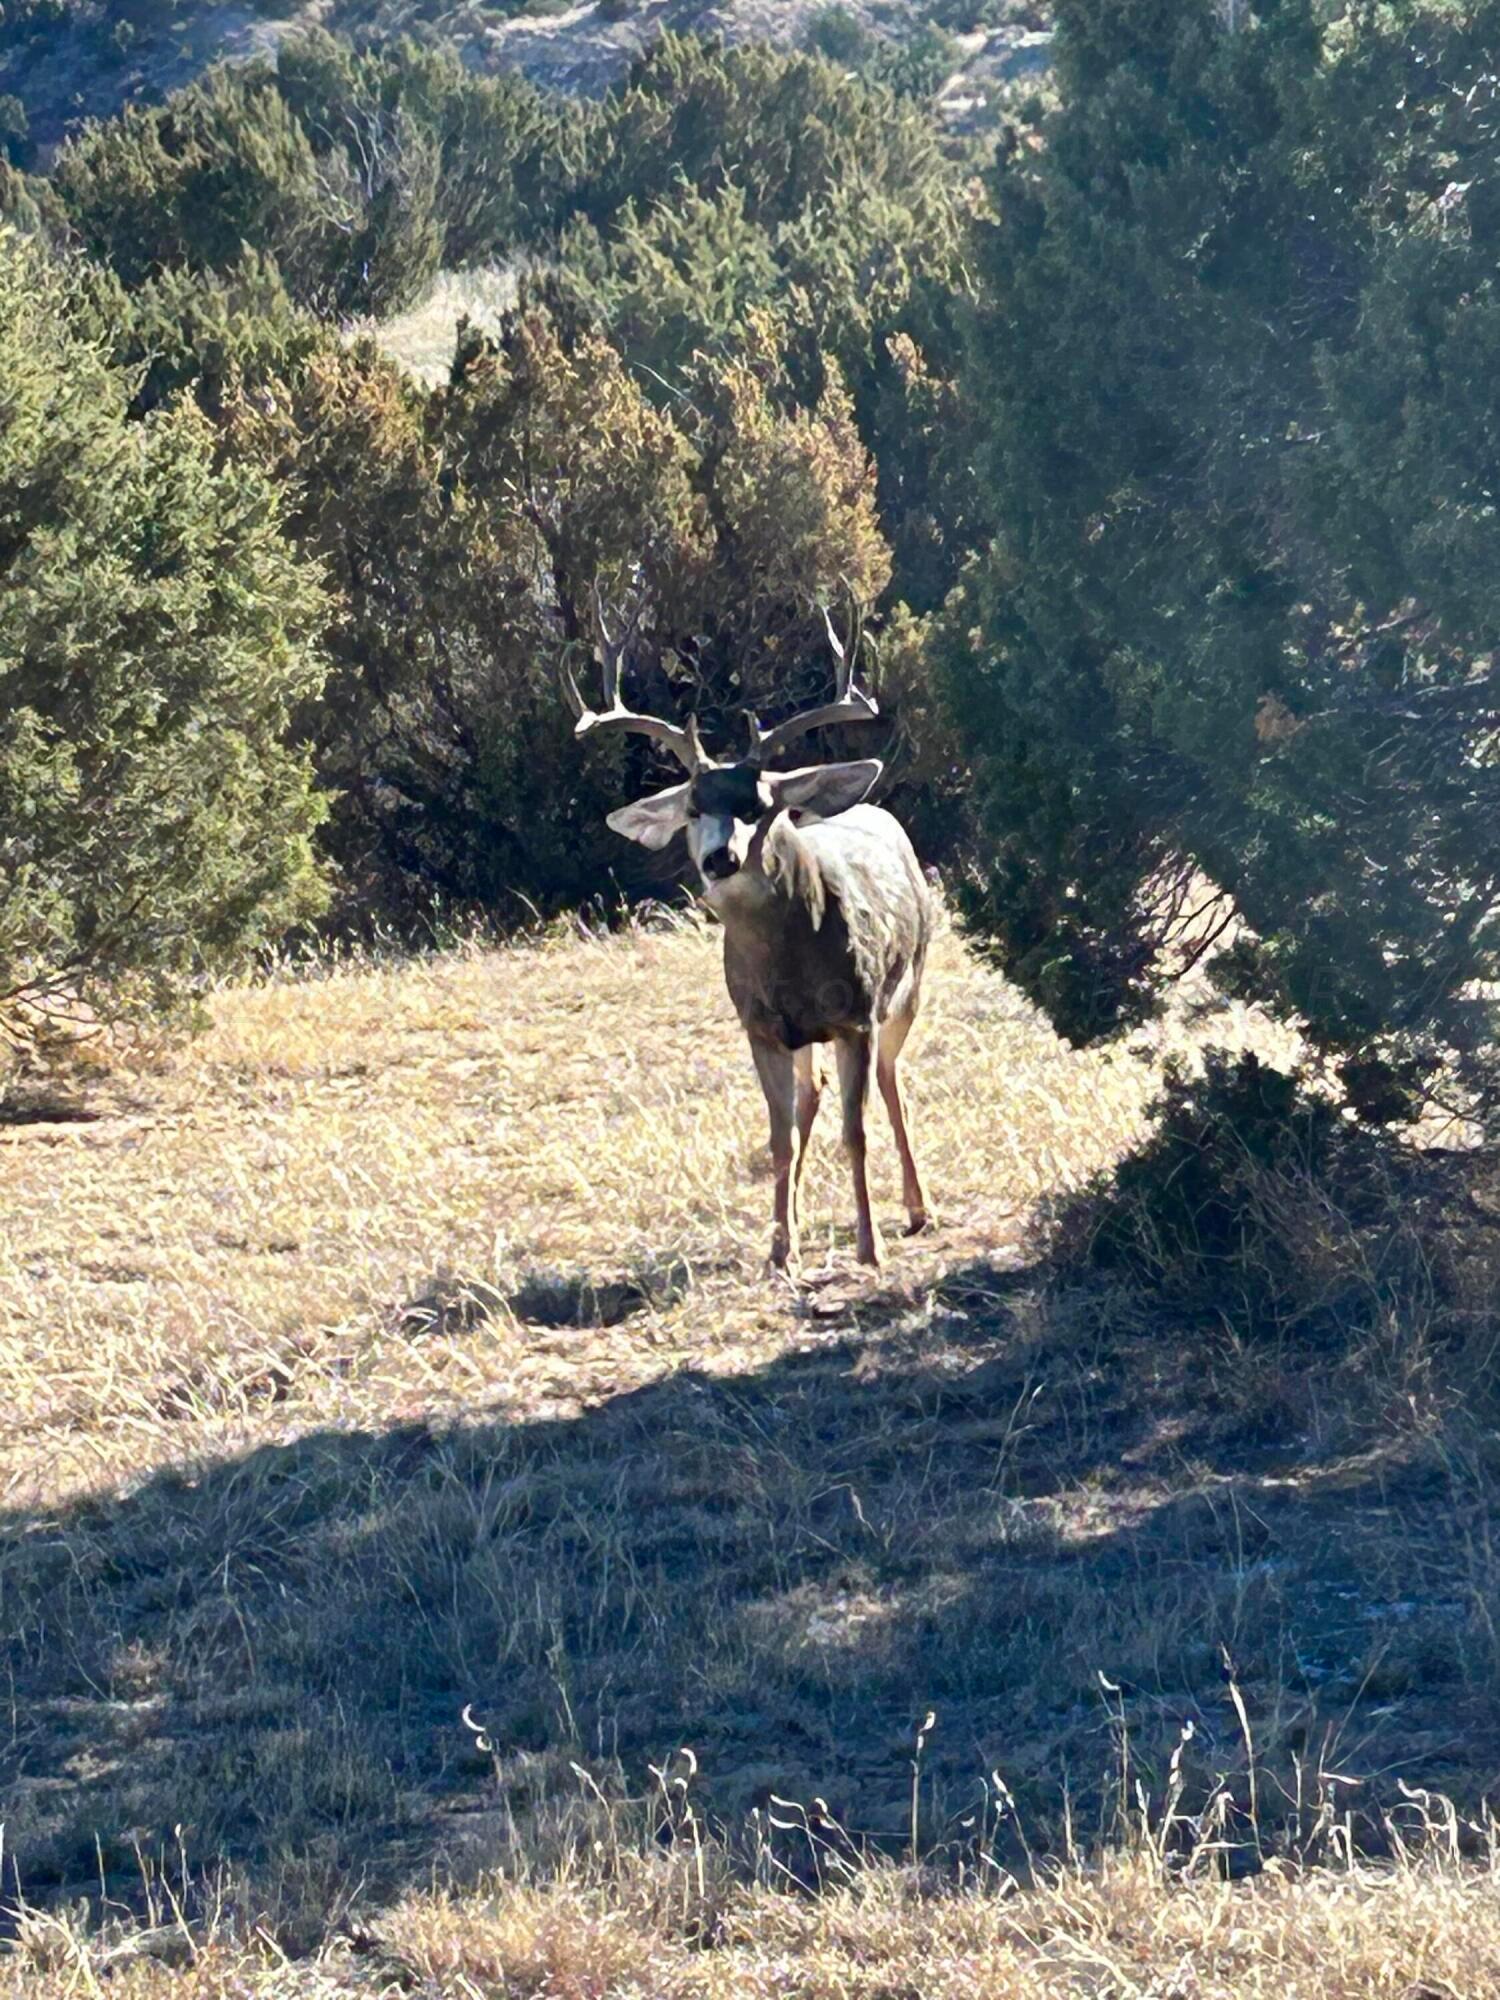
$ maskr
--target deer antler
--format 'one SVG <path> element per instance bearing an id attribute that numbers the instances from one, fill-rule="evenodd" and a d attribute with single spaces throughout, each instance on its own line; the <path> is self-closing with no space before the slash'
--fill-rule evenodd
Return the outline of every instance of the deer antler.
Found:
<path id="1" fill-rule="evenodd" d="M 665 745 L 691 775 L 703 768 L 705 761 L 694 717 L 682 728 L 661 718 L 636 713 L 623 706 L 619 692 L 621 668 L 640 621 L 642 601 L 639 597 L 627 623 L 618 636 L 610 633 L 597 583 L 593 591 L 595 615 L 599 638 L 595 653 L 603 670 L 605 708 L 597 712 L 587 707 L 571 669 L 565 662 L 562 672 L 564 691 L 578 719 L 574 734 L 581 736 L 597 728 L 644 735 Z"/>
<path id="2" fill-rule="evenodd" d="M 856 605 L 847 647 L 838 637 L 826 604 L 822 608 L 830 646 L 836 658 L 836 701 L 801 712 L 769 729 L 762 729 L 754 713 L 747 713 L 750 736 L 750 758 L 762 764 L 787 744 L 811 730 L 831 723 L 876 720 L 879 714 L 876 699 L 854 683 L 854 668 L 862 632 L 862 618 Z"/>

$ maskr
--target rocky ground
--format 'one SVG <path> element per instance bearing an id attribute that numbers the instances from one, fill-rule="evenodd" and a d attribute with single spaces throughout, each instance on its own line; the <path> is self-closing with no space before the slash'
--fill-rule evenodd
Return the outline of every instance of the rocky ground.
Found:
<path id="1" fill-rule="evenodd" d="M 641 0 L 621 18 L 597 0 L 585 0 L 557 14 L 523 14 L 487 27 L 479 39 L 489 63 L 518 68 L 539 83 L 583 95 L 605 90 L 664 31 L 722 36 L 729 41 L 761 40 L 792 46 L 803 44 L 818 15 L 828 12 L 826 0 Z M 970 116 L 993 96 L 997 88 L 1045 67 L 1050 55 L 1051 32 L 1035 23 L 1029 10 L 1019 9 L 1009 22 L 956 38 L 961 59 L 942 97 L 956 115 Z M 920 24 L 926 10 L 914 4 L 883 5 L 857 0 L 844 9 L 871 31 L 899 38 Z"/>
<path id="2" fill-rule="evenodd" d="M 0 50 L 0 93 L 16 96 L 24 106 L 38 166 L 45 171 L 62 140 L 89 120 L 112 116 L 128 103 L 157 101 L 214 63 L 272 59 L 285 38 L 318 24 L 367 33 L 372 21 L 393 31 L 411 30 L 449 42 L 476 68 L 518 70 L 539 84 L 573 94 L 594 95 L 610 87 L 665 30 L 800 46 L 828 0 L 638 0 L 621 13 L 616 0 L 582 0 L 559 11 L 512 13 L 480 4 L 444 11 L 428 7 L 356 12 L 331 0 L 277 6 L 227 0 L 175 14 L 169 31 L 110 28 L 109 9 L 79 8 L 62 24 Z M 1040 7 L 1018 5 L 1003 23 L 955 37 L 956 69 L 937 100 L 946 123 L 965 130 L 984 126 L 1005 91 L 1049 65 L 1051 37 Z M 843 9 L 869 31 L 899 40 L 921 25 L 928 11 L 918 0 L 854 0 Z"/>

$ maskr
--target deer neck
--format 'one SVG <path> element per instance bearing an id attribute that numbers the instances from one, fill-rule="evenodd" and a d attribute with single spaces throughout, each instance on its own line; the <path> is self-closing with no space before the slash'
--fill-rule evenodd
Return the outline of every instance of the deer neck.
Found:
<path id="1" fill-rule="evenodd" d="M 822 874 L 814 853 L 784 811 L 776 811 L 759 826 L 751 842 L 745 865 L 726 881 L 715 885 L 706 898 L 727 928 L 756 932 L 764 936 L 778 933 L 799 922 L 820 928 L 827 899 Z"/>

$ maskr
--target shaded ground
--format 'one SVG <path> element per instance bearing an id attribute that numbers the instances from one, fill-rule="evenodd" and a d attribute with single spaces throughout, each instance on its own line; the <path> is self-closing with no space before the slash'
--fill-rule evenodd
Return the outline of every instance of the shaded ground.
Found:
<path id="1" fill-rule="evenodd" d="M 1264 1839 L 1310 1839 L 1329 1799 L 1362 1817 L 1399 1798 L 1398 1779 L 1446 1790 L 1470 1808 L 1500 1780 L 1496 1688 L 1493 1464 L 1461 1431 L 1396 1441 L 1317 1422 L 1349 1389 L 1289 1357 L 1275 1396 L 1251 1404 L 1232 1357 L 1176 1351 L 1162 1326 L 1121 1324 L 1118 1301 L 1049 1295 L 1032 1273 L 973 1267 L 912 1302 L 876 1295 L 812 1333 L 787 1324 L 792 1351 L 747 1375 L 682 1370 L 575 1417 L 318 1429 L 223 1459 L 168 1468 L 129 1492 L 0 1521 L 9 1725 L 0 1767 L 9 1867 L 30 1899 L 139 1895 L 139 1851 L 228 1859 L 246 1900 L 310 1943 L 349 1881 L 371 1906 L 436 1869 L 455 1878 L 557 1849 L 581 1802 L 580 1763 L 611 1798 L 640 1795 L 683 1743 L 699 1760 L 693 1796 L 743 1853 L 758 1832 L 799 1876 L 814 1864 L 794 1817 L 769 1835 L 754 1809 L 817 1798 L 854 1840 L 900 1854 L 910 1842 L 913 1730 L 932 1709 L 919 1793 L 922 1847 L 975 1846 L 1000 1771 L 1034 1850 L 1061 1850 L 1065 1798 L 1084 1841 L 1112 1831 L 1123 1726 L 1134 1772 L 1158 1799 L 1185 1721 L 1194 1725 L 1186 1775 L 1198 1805 L 1227 1776 L 1233 1835 L 1250 1856 L 1248 1758 L 1223 1663 L 1227 1651 L 1254 1730 Z M 556 1298 L 519 1301 L 555 1339 Z"/>

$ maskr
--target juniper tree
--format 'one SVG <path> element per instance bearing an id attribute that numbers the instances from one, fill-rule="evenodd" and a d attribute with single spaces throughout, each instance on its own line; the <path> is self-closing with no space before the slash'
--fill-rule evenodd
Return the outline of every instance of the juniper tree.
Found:
<path id="1" fill-rule="evenodd" d="M 1341 1065 L 1352 1096 L 1383 1116 L 1414 1101 L 1408 1087 L 1458 1066 L 1489 1099 L 1491 1030 L 1475 985 L 1495 976 L 1497 687 L 1492 661 L 1500 599 L 1500 296 L 1500 183 L 1493 172 L 1500 5 L 1354 7 L 1329 26 L 1309 0 L 1261 0 L 1230 33 L 1212 0 L 1059 0 L 1059 107 L 1037 152 L 1017 151 L 997 169 L 967 381 L 984 426 L 983 474 L 1000 532 L 951 605 L 938 664 L 970 757 L 981 833 L 963 896 L 971 922 L 1065 1033 L 1084 1041 L 1143 1018 L 1161 999 L 1188 906 L 1205 877 L 1245 928 L 1213 961 L 1217 982 L 1297 1015 Z"/>
<path id="2" fill-rule="evenodd" d="M 83 1002 L 101 1011 L 178 999 L 201 969 L 228 964 L 319 905 L 310 840 L 320 815 L 307 760 L 285 744 L 292 711 L 319 689 L 325 666 L 317 642 L 328 608 L 315 572 L 285 542 L 277 493 L 249 464 L 220 464 L 212 428 L 193 404 L 173 404 L 142 423 L 127 414 L 132 385 L 87 336 L 68 275 L 36 245 L 5 232 L 0 244 L 0 618 L 0 1008 Z"/>

